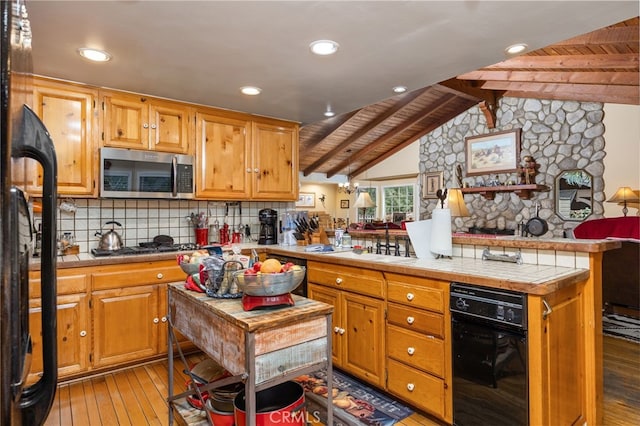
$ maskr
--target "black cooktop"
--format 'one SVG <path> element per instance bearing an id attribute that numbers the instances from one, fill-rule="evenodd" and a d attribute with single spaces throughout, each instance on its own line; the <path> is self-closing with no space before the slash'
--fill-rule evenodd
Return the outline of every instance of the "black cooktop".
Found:
<path id="1" fill-rule="evenodd" d="M 137 255 L 158 253 L 182 251 L 185 250 L 194 250 L 197 248 L 195 244 L 191 243 L 184 244 L 162 245 L 157 245 L 142 243 L 138 246 L 128 247 L 124 247 L 118 250 L 108 250 L 96 248 L 91 250 L 92 255 L 98 257 L 129 255 Z"/>

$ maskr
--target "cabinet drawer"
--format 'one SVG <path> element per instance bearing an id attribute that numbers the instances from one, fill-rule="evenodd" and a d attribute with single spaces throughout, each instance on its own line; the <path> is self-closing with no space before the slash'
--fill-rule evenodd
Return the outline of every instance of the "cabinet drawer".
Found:
<path id="1" fill-rule="evenodd" d="M 363 269 L 338 265 L 315 262 L 308 262 L 308 281 L 314 283 L 354 292 L 379 298 L 384 298 L 385 294 L 384 281 L 382 272 L 367 269 Z"/>
<path id="2" fill-rule="evenodd" d="M 68 270 L 64 272 L 58 270 L 56 274 L 57 287 L 56 290 L 58 295 L 66 295 L 86 292 L 88 288 L 89 277 L 86 273 Z M 41 298 L 40 277 L 40 271 L 31 271 L 29 274 L 29 298 Z"/>
<path id="3" fill-rule="evenodd" d="M 122 265 L 117 269 L 110 269 L 97 271 L 92 274 L 92 278 L 93 290 L 99 290 L 151 284 L 175 282 L 180 281 L 185 279 L 185 275 L 177 263 L 173 262 L 160 266 L 156 266 L 152 264 L 134 264 Z M 126 267 L 126 271 L 122 269 Z"/>
<path id="4" fill-rule="evenodd" d="M 442 313 L 448 310 L 448 295 L 449 283 L 435 280 L 392 274 L 386 274 L 387 281 L 388 300 L 406 305 L 412 306 Z"/>
<path id="5" fill-rule="evenodd" d="M 419 310 L 406 306 L 393 303 L 388 303 L 388 323 L 396 325 L 423 334 L 444 338 L 444 322 L 443 315 L 427 311 Z"/>
<path id="6" fill-rule="evenodd" d="M 389 358 L 388 365 L 388 390 L 402 399 L 413 405 L 439 417 L 444 419 L 445 411 L 445 385 L 444 381 L 428 374 L 412 368 Z"/>
<path id="7" fill-rule="evenodd" d="M 388 355 L 395 359 L 441 377 L 444 377 L 445 354 L 444 347 L 444 342 L 440 339 L 430 336 L 423 335 L 391 325 L 387 326 L 387 341 Z"/>

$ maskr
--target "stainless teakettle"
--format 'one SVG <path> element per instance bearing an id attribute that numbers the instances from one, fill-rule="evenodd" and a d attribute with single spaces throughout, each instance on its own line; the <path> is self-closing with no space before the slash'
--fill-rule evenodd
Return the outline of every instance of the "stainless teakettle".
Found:
<path id="1" fill-rule="evenodd" d="M 123 248 L 122 240 L 119 234 L 115 231 L 113 226 L 106 232 L 102 232 L 107 225 L 116 225 L 122 228 L 122 226 L 119 222 L 115 221 L 110 221 L 105 223 L 102 231 L 97 231 L 94 236 L 100 236 L 100 240 L 98 244 L 98 249 L 105 250 L 112 250 L 114 251 Z"/>

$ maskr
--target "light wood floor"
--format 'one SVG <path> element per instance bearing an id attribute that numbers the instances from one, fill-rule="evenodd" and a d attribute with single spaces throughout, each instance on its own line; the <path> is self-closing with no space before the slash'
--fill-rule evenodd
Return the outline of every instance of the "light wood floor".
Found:
<path id="1" fill-rule="evenodd" d="M 100 376 L 62 384 L 59 386 L 54 405 L 45 425 L 75 426 L 98 425 L 110 426 L 115 425 L 166 425 L 168 421 L 166 398 L 168 394 L 167 381 L 168 373 L 166 360 L 135 367 Z M 640 345 L 623 340 L 604 336 L 604 426 L 613 426 L 636 425 L 640 424 Z M 433 426 L 441 424 L 419 414 L 415 414 L 401 422 L 398 426 Z M 182 391 L 187 380 L 186 375 L 182 372 L 183 364 L 177 361 L 174 365 L 174 389 Z M 190 362 L 194 363 L 202 359 L 201 354 L 188 357 Z"/>

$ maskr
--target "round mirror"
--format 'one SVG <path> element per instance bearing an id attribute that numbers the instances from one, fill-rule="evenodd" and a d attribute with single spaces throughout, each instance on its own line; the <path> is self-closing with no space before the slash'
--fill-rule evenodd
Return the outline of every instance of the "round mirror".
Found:
<path id="1" fill-rule="evenodd" d="M 555 186 L 556 214 L 565 220 L 572 221 L 582 221 L 588 217 L 592 212 L 592 200 L 593 196 L 592 183 L 592 176 L 583 170 L 576 169 L 563 171 L 556 177 Z"/>

